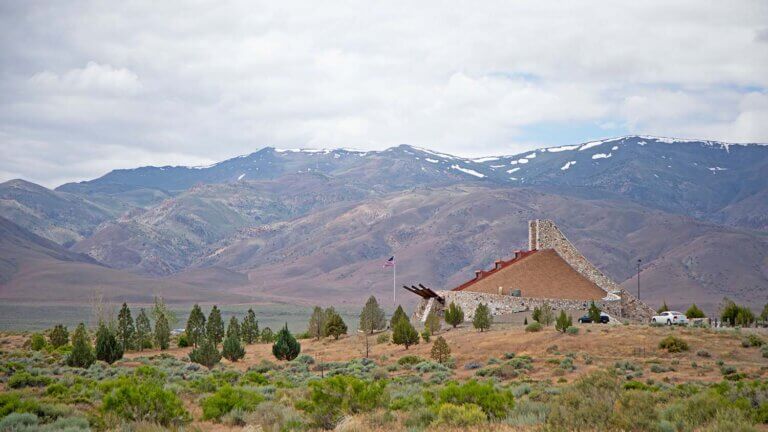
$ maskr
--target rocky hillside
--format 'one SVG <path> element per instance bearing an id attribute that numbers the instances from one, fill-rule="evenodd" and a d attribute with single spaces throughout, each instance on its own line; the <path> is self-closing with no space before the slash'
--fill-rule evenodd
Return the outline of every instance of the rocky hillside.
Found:
<path id="1" fill-rule="evenodd" d="M 208 295 L 258 296 L 289 301 L 362 301 L 370 293 L 391 296 L 391 273 L 381 270 L 381 261 L 396 253 L 400 281 L 448 288 L 526 245 L 527 219 L 553 218 L 585 255 L 618 281 L 634 288 L 635 261 L 643 259 L 643 297 L 653 302 L 686 303 L 692 300 L 713 305 L 727 294 L 746 301 L 765 302 L 768 283 L 768 207 L 768 147 L 633 136 L 526 152 L 518 155 L 468 159 L 404 145 L 377 152 L 345 150 L 278 150 L 270 147 L 207 167 L 147 167 L 115 171 L 95 180 L 64 185 L 53 191 L 20 180 L 0 184 L 0 214 L 18 225 L 125 275 L 210 290 Z M 9 282 L 32 297 L 40 285 L 28 276 L 22 281 L 1 268 L 6 281 L 0 292 L 6 294 Z M 1 248 L 0 260 L 11 256 L 8 248 Z"/>

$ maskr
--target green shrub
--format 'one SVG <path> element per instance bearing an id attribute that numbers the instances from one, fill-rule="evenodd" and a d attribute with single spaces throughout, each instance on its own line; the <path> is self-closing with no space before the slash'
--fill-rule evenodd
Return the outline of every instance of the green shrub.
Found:
<path id="1" fill-rule="evenodd" d="M 46 342 L 45 338 L 42 334 L 38 333 L 33 333 L 30 338 L 30 348 L 35 351 L 39 351 L 46 347 Z"/>
<path id="2" fill-rule="evenodd" d="M 397 364 L 403 366 L 412 366 L 422 362 L 426 360 L 416 355 L 406 355 L 397 360 Z"/>
<path id="3" fill-rule="evenodd" d="M 0 393 L 0 419 L 12 413 L 26 413 L 35 414 L 38 418 L 44 422 L 49 422 L 70 413 L 71 409 L 67 407 L 59 405 L 55 405 L 39 402 L 39 400 L 32 398 L 22 398 L 20 394 L 16 392 L 6 391 Z"/>
<path id="4" fill-rule="evenodd" d="M 49 339 L 51 344 L 54 348 L 58 348 L 65 345 L 69 344 L 69 334 L 67 328 L 61 324 L 57 324 L 54 328 L 49 335 Z"/>
<path id="5" fill-rule="evenodd" d="M 50 377 L 39 375 L 33 375 L 25 371 L 18 371 L 11 376 L 8 381 L 8 387 L 16 389 L 30 387 L 45 387 L 53 381 Z"/>
<path id="6" fill-rule="evenodd" d="M 72 350 L 66 361 L 69 366 L 74 367 L 87 368 L 95 362 L 95 357 L 91 343 L 84 324 L 80 323 L 73 334 L 72 339 Z"/>
<path id="7" fill-rule="evenodd" d="M 474 404 L 456 405 L 449 403 L 445 403 L 438 406 L 437 421 L 437 425 L 442 425 L 456 427 L 467 427 L 481 424 L 487 421 L 486 415 L 480 407 Z"/>
<path id="8" fill-rule="evenodd" d="M 309 382 L 309 398 L 299 402 L 297 406 L 307 412 L 311 418 L 315 427 L 333 428 L 342 416 L 366 412 L 385 405 L 385 381 L 366 381 L 350 376 L 339 375 L 319 380 Z"/>
<path id="9" fill-rule="evenodd" d="M 212 395 L 206 398 L 200 403 L 203 411 L 203 419 L 207 420 L 214 419 L 218 420 L 224 415 L 235 409 L 246 411 L 251 411 L 260 403 L 265 399 L 257 392 L 238 387 L 233 387 L 227 384 L 220 388 Z"/>
<path id="10" fill-rule="evenodd" d="M 697 356 L 705 358 L 710 358 L 711 356 L 711 354 L 706 350 L 698 350 L 696 354 Z"/>
<path id="11" fill-rule="evenodd" d="M 768 358 L 768 345 L 764 345 L 761 349 L 761 353 L 763 358 Z"/>
<path id="12" fill-rule="evenodd" d="M 268 379 L 261 373 L 254 371 L 249 371 L 244 373 L 240 379 L 240 382 L 244 384 L 259 385 L 264 385 L 268 383 Z"/>
<path id="13" fill-rule="evenodd" d="M 103 361 L 110 364 L 123 357 L 123 350 L 114 334 L 105 324 L 101 323 L 98 328 L 96 336 L 96 342 L 95 351 L 96 359 Z"/>
<path id="14" fill-rule="evenodd" d="M 742 347 L 760 347 L 764 344 L 764 340 L 759 336 L 752 333 L 745 336 L 742 340 Z"/>
<path id="15" fill-rule="evenodd" d="M 154 379 L 141 379 L 135 377 L 122 377 L 115 380 L 104 382 L 100 387 L 105 392 L 101 409 L 104 413 L 109 413 L 127 421 L 152 421 L 166 426 L 183 424 L 191 419 L 184 406 L 182 400 L 173 392 L 162 388 L 162 380 Z"/>
<path id="16" fill-rule="evenodd" d="M 431 335 L 428 329 L 425 329 L 421 334 L 422 339 L 425 343 L 429 343 Z"/>
<path id="17" fill-rule="evenodd" d="M 377 336 L 376 341 L 377 344 L 387 343 L 390 342 L 390 334 L 388 333 L 382 333 Z"/>
<path id="18" fill-rule="evenodd" d="M 25 431 L 30 431 L 38 425 L 39 421 L 36 415 L 29 413 L 11 413 L 0 421 L 0 431 L 6 432 Z"/>
<path id="19" fill-rule="evenodd" d="M 460 385 L 456 383 L 450 383 L 440 390 L 438 395 L 440 403 L 448 403 L 456 405 L 474 404 L 480 407 L 489 419 L 503 419 L 514 406 L 514 397 L 509 390 L 496 389 L 491 383 L 480 383 L 474 380 L 471 380 Z"/>
<path id="20" fill-rule="evenodd" d="M 189 355 L 190 361 L 203 365 L 210 369 L 221 361 L 221 355 L 213 343 L 207 338 L 202 338 L 199 342 L 199 346 L 191 351 Z"/>
<path id="21" fill-rule="evenodd" d="M 579 329 L 578 327 L 570 326 L 566 328 L 566 333 L 573 336 L 578 334 L 579 333 Z"/>
<path id="22" fill-rule="evenodd" d="M 653 431 L 659 421 L 659 415 L 656 409 L 656 402 L 652 393 L 639 390 L 630 390 L 622 393 L 613 408 L 612 416 L 610 422 L 616 430 L 629 431 Z"/>
<path id="23" fill-rule="evenodd" d="M 573 322 L 572 321 L 572 317 L 566 315 L 564 310 L 561 311 L 556 320 L 555 327 L 557 331 L 565 333 L 568 328 L 572 326 Z"/>
<path id="24" fill-rule="evenodd" d="M 190 346 L 189 340 L 186 334 L 187 333 L 181 333 L 178 338 L 177 345 L 180 348 L 185 348 Z"/>
<path id="25" fill-rule="evenodd" d="M 541 323 L 537 321 L 534 322 L 526 326 L 525 329 L 526 332 L 536 332 L 541 331 L 543 327 Z"/>
<path id="26" fill-rule="evenodd" d="M 666 349 L 670 353 L 676 353 L 686 351 L 688 351 L 689 347 L 687 343 L 682 339 L 672 335 L 669 335 L 660 341 L 659 346 L 660 349 Z"/>
<path id="27" fill-rule="evenodd" d="M 551 411 L 547 419 L 547 424 L 551 429 L 560 431 L 581 430 L 603 430 L 610 429 L 611 418 L 614 405 L 618 399 L 621 391 L 618 377 L 614 374 L 602 370 L 579 378 L 574 384 L 564 389 L 554 399 L 551 404 Z"/>

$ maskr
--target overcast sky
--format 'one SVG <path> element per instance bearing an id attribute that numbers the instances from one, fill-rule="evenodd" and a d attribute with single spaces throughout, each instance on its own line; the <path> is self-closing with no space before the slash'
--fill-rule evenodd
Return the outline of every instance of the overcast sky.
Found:
<path id="1" fill-rule="evenodd" d="M 635 133 L 739 142 L 768 142 L 768 1 L 525 1 L 473 2 L 365 1 L 333 2 L 247 1 L 141 2 L 0 0 L 0 181 L 19 177 L 48 186 L 100 176 L 111 169 L 144 165 L 190 165 L 210 163 L 265 147 L 349 147 L 377 150 L 404 143 L 467 156 L 518 152 L 532 148 Z"/>

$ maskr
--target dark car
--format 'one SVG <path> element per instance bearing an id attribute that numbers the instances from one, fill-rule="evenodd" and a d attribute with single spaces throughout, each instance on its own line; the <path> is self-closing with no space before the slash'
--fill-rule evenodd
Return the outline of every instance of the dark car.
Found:
<path id="1" fill-rule="evenodd" d="M 592 323 L 593 321 L 589 315 L 584 315 L 578 319 L 579 324 L 580 323 Z M 600 323 L 605 324 L 609 322 L 610 320 L 609 316 L 606 314 L 601 312 L 600 317 Z"/>

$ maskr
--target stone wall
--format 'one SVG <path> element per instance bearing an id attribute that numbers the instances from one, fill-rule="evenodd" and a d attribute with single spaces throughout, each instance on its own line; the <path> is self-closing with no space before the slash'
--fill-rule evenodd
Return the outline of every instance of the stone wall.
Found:
<path id="1" fill-rule="evenodd" d="M 530 226 L 529 241 L 534 249 L 555 249 L 562 258 L 577 271 L 605 291 L 610 296 L 621 300 L 621 316 L 634 321 L 648 321 L 653 314 L 654 310 L 633 296 L 604 274 L 587 260 L 565 236 L 551 220 L 535 220 L 529 222 Z"/>
<path id="2" fill-rule="evenodd" d="M 472 321 L 477 306 L 481 303 L 487 304 L 492 315 L 499 315 L 523 312 L 548 304 L 555 310 L 566 310 L 585 309 L 589 307 L 590 301 L 578 300 L 552 299 L 518 297 L 467 291 L 438 291 L 437 294 L 445 298 L 445 306 L 437 302 L 433 302 L 432 309 L 442 316 L 444 309 L 453 301 L 464 310 L 465 316 L 465 321 Z M 622 309 L 620 300 L 596 300 L 596 305 L 613 317 L 618 319 L 622 318 Z M 415 310 L 412 318 L 414 322 L 421 322 L 429 311 L 427 307 L 428 300 L 422 300 Z"/>

